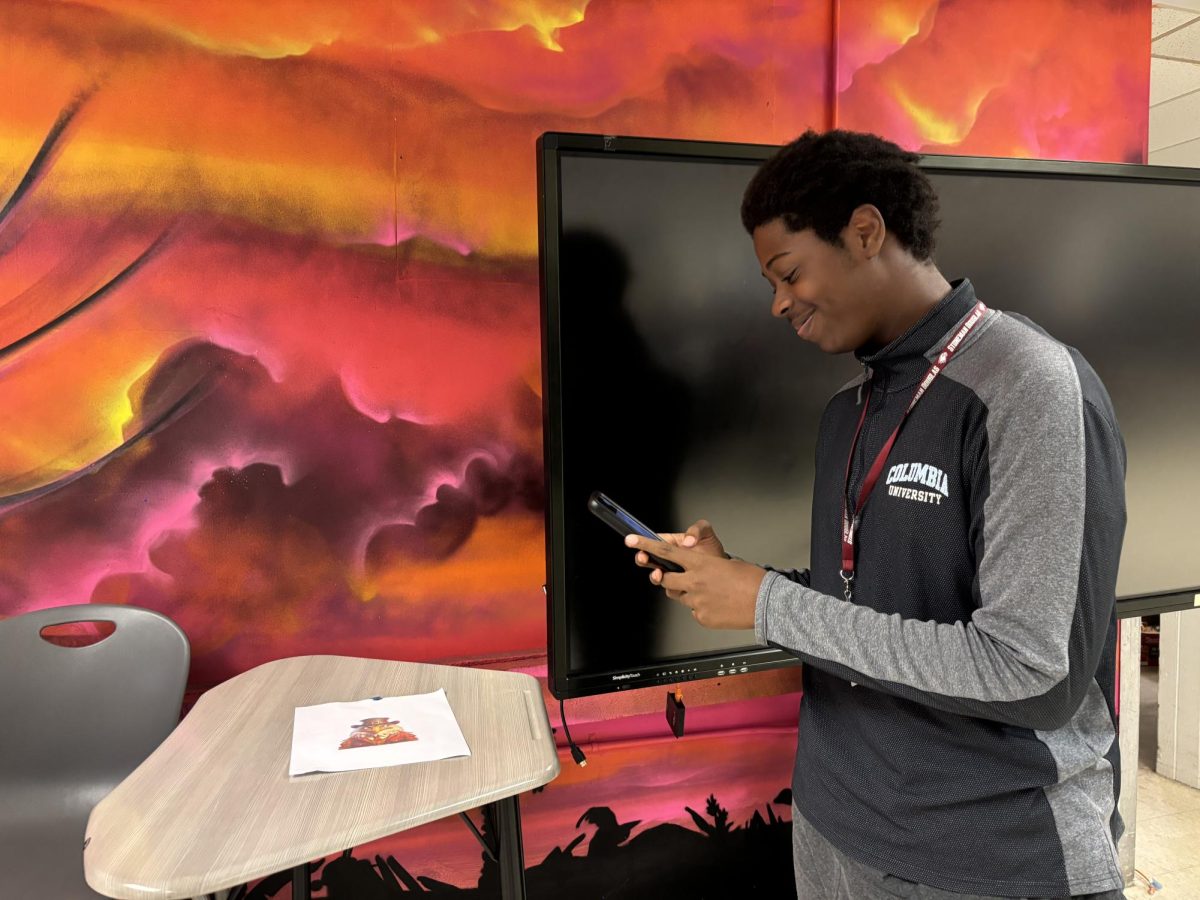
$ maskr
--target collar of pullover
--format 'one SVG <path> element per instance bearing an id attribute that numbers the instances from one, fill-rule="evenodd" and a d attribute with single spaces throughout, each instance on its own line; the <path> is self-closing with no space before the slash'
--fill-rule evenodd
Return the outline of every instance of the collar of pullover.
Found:
<path id="1" fill-rule="evenodd" d="M 951 290 L 927 313 L 904 333 L 882 349 L 866 352 L 856 350 L 855 357 L 874 373 L 887 374 L 887 390 L 897 390 L 913 385 L 923 377 L 930 363 L 930 358 L 942 349 L 941 344 L 958 324 L 970 314 L 977 302 L 973 287 L 968 279 L 960 279 L 951 283 Z"/>

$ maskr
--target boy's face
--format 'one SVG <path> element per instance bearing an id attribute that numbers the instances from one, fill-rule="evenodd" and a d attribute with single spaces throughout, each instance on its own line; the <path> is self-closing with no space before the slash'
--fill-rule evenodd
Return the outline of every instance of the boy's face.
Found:
<path id="1" fill-rule="evenodd" d="M 872 283 L 868 256 L 861 237 L 861 227 L 852 219 L 842 234 L 842 246 L 834 246 L 818 237 L 811 228 L 793 233 L 781 219 L 775 219 L 754 230 L 753 245 L 763 273 L 773 289 L 772 314 L 788 321 L 800 338 L 815 344 L 824 352 L 833 354 L 854 351 L 871 341 L 881 328 L 877 299 L 879 286 Z"/>

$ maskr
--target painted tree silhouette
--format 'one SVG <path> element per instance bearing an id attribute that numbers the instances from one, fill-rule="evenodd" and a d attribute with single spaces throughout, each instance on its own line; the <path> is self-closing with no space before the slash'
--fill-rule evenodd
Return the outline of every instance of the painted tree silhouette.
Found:
<path id="1" fill-rule="evenodd" d="M 685 808 L 701 832 L 710 837 L 719 838 L 728 835 L 732 830 L 728 821 L 728 810 L 720 806 L 714 794 L 710 794 L 707 800 L 706 812 L 713 820 L 713 825 L 690 807 Z"/>

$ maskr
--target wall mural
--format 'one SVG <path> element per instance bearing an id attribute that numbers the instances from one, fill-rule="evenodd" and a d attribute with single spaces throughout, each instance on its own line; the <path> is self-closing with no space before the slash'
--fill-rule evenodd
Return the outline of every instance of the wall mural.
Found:
<path id="1" fill-rule="evenodd" d="M 546 129 L 779 143 L 810 127 L 866 128 L 927 151 L 1125 161 L 1145 158 L 1150 6 L 1137 0 L 1082 4 L 1069 0 L 736 0 L 419 0 L 200 2 L 149 0 L 16 0 L 0 9 L 0 107 L 0 616 L 73 602 L 132 603 L 163 611 L 181 624 L 193 644 L 193 686 L 203 688 L 269 659 L 314 652 L 422 660 L 469 660 L 537 667 L 545 642 L 534 139 Z M 602 747 L 589 771 L 565 764 L 562 778 L 525 802 L 528 863 L 548 870 L 609 853 L 610 871 L 650 885 L 652 867 L 737 846 L 785 832 L 795 695 L 770 704 L 733 704 L 725 731 L 680 742 L 642 740 Z M 476 846 L 450 822 L 325 862 L 313 877 L 334 898 L 339 876 L 372 865 L 388 897 L 435 881 L 489 891 Z"/>

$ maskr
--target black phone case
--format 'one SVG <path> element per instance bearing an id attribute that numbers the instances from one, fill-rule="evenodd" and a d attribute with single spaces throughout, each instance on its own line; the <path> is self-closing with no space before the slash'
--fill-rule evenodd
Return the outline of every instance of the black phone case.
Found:
<path id="1" fill-rule="evenodd" d="M 638 519 L 629 513 L 601 492 L 594 492 L 589 499 L 588 508 L 595 516 L 608 525 L 624 537 L 631 532 L 628 527 L 613 511 L 612 506 L 620 510 L 632 520 L 648 530 L 653 531 Z M 677 573 L 685 571 L 681 566 L 651 554 L 650 558 L 657 566 L 665 571 Z"/>

